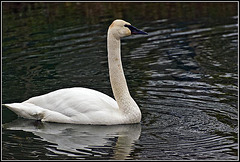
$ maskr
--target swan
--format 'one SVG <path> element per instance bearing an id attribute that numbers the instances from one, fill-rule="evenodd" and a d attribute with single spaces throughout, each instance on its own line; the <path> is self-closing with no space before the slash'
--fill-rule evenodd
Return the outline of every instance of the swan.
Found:
<path id="1" fill-rule="evenodd" d="M 147 33 L 138 29 L 130 24 L 131 23 L 118 19 L 112 22 L 108 29 L 107 38 L 108 59 L 110 82 L 115 100 L 107 95 L 95 90 L 81 87 L 66 88 L 58 90 L 42 95 L 34 97 L 20 103 L 2 104 L 4 105 L 19 116 L 25 118 L 39 120 L 43 122 L 50 122 L 65 123 L 80 124 L 103 125 L 130 124 L 141 122 L 141 112 L 137 104 L 131 96 L 129 92 L 121 62 L 121 38 L 134 34 L 147 34 Z"/>

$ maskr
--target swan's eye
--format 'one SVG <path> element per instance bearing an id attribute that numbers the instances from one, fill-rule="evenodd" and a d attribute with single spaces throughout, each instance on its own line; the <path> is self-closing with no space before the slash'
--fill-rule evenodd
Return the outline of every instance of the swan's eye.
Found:
<path id="1" fill-rule="evenodd" d="M 134 27 L 130 25 L 127 24 L 123 25 L 132 31 L 135 27 Z"/>

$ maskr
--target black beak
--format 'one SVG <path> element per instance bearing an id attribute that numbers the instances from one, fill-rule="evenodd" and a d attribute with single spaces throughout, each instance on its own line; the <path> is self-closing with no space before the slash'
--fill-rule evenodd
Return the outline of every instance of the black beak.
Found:
<path id="1" fill-rule="evenodd" d="M 129 28 L 131 30 L 131 34 L 139 34 L 148 35 L 146 32 L 142 31 L 131 25 L 126 25 L 128 24 L 124 25 L 124 26 Z"/>

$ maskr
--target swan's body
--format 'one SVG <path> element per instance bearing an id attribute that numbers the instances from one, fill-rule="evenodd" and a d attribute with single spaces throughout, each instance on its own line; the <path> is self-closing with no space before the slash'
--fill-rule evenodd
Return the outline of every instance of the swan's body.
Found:
<path id="1" fill-rule="evenodd" d="M 70 88 L 62 89 L 43 95 L 31 98 L 21 103 L 4 104 L 10 109 L 20 116 L 25 118 L 51 122 L 83 124 L 98 124 L 105 125 L 122 124 L 139 123 L 141 119 L 141 112 L 138 106 L 129 93 L 121 62 L 120 42 L 120 38 L 126 36 L 133 34 L 147 34 L 130 25 L 130 23 L 120 20 L 116 20 L 109 26 L 107 39 L 108 51 L 108 56 L 110 80 L 114 96 L 116 100 L 100 92 L 86 88 Z"/>

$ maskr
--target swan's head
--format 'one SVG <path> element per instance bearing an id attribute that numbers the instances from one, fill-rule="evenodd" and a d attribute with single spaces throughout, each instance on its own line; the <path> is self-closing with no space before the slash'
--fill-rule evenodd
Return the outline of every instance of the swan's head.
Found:
<path id="1" fill-rule="evenodd" d="M 130 24 L 130 23 L 123 20 L 118 19 L 114 21 L 113 22 L 109 27 L 108 33 L 109 32 L 111 32 L 115 37 L 119 39 L 119 38 L 127 36 L 134 34 L 143 34 L 147 35 L 147 33 L 138 29 Z"/>

